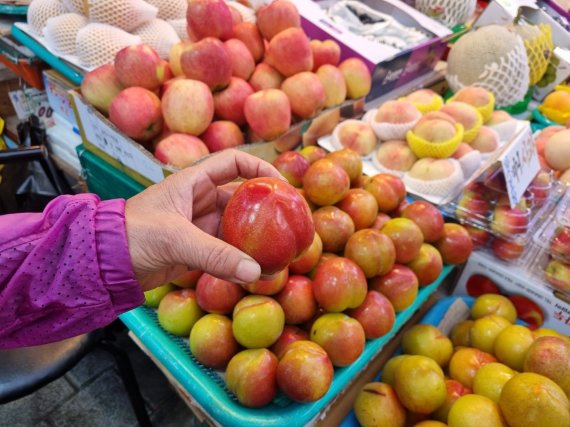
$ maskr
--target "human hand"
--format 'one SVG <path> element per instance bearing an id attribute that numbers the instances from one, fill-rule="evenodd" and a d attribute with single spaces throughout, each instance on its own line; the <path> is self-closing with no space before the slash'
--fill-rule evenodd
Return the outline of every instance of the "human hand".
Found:
<path id="1" fill-rule="evenodd" d="M 232 246 L 218 239 L 220 222 L 225 206 L 239 183 L 232 182 L 237 177 L 249 179 L 262 176 L 283 178 L 272 165 L 247 153 L 235 150 L 227 150 L 170 176 L 160 183 L 150 187 L 127 201 L 125 211 L 127 235 L 133 270 L 137 279 L 145 291 L 176 278 L 188 270 L 203 270 L 219 278 L 238 283 L 248 283 L 256 281 L 260 275 L 260 267 L 251 257 Z"/>

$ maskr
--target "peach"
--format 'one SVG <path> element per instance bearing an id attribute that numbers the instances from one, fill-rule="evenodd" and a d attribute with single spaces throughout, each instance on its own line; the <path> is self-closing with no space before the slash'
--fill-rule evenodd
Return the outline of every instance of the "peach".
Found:
<path id="1" fill-rule="evenodd" d="M 244 110 L 245 101 L 254 91 L 250 85 L 245 80 L 235 77 L 231 77 L 229 85 L 224 89 L 213 94 L 215 115 L 221 119 L 231 121 L 240 126 L 244 125 L 246 121 Z"/>
<path id="2" fill-rule="evenodd" d="M 200 278 L 196 286 L 196 296 L 198 304 L 204 311 L 215 314 L 230 314 L 234 311 L 235 305 L 247 294 L 240 285 L 214 277 L 204 272 Z"/>
<path id="3" fill-rule="evenodd" d="M 423 242 L 423 235 L 421 230 L 412 220 L 405 218 L 394 218 L 386 222 L 382 228 L 381 231 L 389 237 L 393 241 L 396 252 L 396 262 L 401 263 L 408 263 L 418 256 Z"/>
<path id="4" fill-rule="evenodd" d="M 391 385 L 380 382 L 373 382 L 365 385 L 359 392 L 354 403 L 354 413 L 360 426 L 383 426 L 404 427 L 406 419 L 406 412 Z"/>
<path id="5" fill-rule="evenodd" d="M 198 320 L 194 325 L 190 333 L 189 343 L 192 354 L 199 362 L 208 367 L 214 369 L 224 369 L 232 358 L 240 349 L 239 345 L 233 336 L 232 327 L 232 321 L 225 316 L 217 314 L 207 314 Z"/>
<path id="6" fill-rule="evenodd" d="M 248 407 L 257 408 L 268 405 L 276 396 L 278 391 L 277 380 L 278 361 L 276 356 L 268 350 L 264 348 L 258 349 L 250 349 L 239 352 L 231 359 L 227 366 L 225 374 L 225 382 L 229 391 L 233 393 L 241 404 Z"/>
<path id="7" fill-rule="evenodd" d="M 347 120 L 347 121 L 340 123 L 337 127 L 336 137 L 341 146 L 352 150 L 363 156 L 367 155 L 372 152 L 376 145 L 377 139 L 372 127 L 368 123 L 358 120 Z"/>
<path id="8" fill-rule="evenodd" d="M 336 206 L 348 214 L 353 221 L 356 230 L 367 228 L 373 223 L 377 216 L 378 212 L 378 206 L 375 198 L 368 192 L 362 189 L 350 189 L 347 194 Z"/>
<path id="9" fill-rule="evenodd" d="M 376 291 L 370 290 L 363 303 L 355 309 L 347 310 L 346 314 L 355 319 L 361 324 L 364 330 L 366 339 L 373 339 L 381 337 L 385 335 L 393 328 L 395 321 L 395 310 L 388 298 Z"/>
<path id="10" fill-rule="evenodd" d="M 138 141 L 145 142 L 151 140 L 161 132 L 163 124 L 163 116 L 161 110 L 161 101 L 154 93 L 147 89 L 140 87 L 129 87 L 119 92 L 113 99 L 109 106 L 109 119 L 117 128 L 128 136 Z"/>
<path id="11" fill-rule="evenodd" d="M 443 263 L 442 258 L 438 250 L 430 244 L 425 243 L 421 245 L 419 254 L 406 265 L 416 274 L 420 286 L 425 286 L 430 284 L 437 280 L 443 269 Z"/>
<path id="12" fill-rule="evenodd" d="M 385 173 L 380 173 L 372 177 L 369 182 L 365 185 L 364 189 L 372 194 L 375 198 L 378 204 L 379 211 L 385 213 L 390 212 L 397 208 L 401 201 L 405 199 L 406 193 L 405 186 L 401 179 Z"/>
<path id="13" fill-rule="evenodd" d="M 289 28 L 301 28 L 301 19 L 298 11 L 295 5 L 291 2 L 287 0 L 275 0 L 258 8 L 256 15 L 257 19 L 257 25 L 261 34 L 266 40 L 271 41 L 276 35 Z"/>
<path id="14" fill-rule="evenodd" d="M 191 0 L 188 2 L 187 15 L 187 19 L 189 34 L 191 40 L 200 40 L 207 37 L 214 37 L 223 40 L 225 40 L 231 37 L 233 24 L 232 14 L 227 4 L 222 0 Z"/>
<path id="15" fill-rule="evenodd" d="M 326 100 L 325 105 L 326 108 L 336 106 L 345 101 L 347 89 L 343 74 L 336 66 L 328 64 L 324 64 L 315 72 L 324 87 Z"/>
<path id="16" fill-rule="evenodd" d="M 315 232 L 313 241 L 309 247 L 289 264 L 290 273 L 295 274 L 304 274 L 310 272 L 317 264 L 321 256 L 323 247 L 321 237 Z"/>
<path id="17" fill-rule="evenodd" d="M 349 58 L 340 63 L 339 68 L 343 74 L 345 79 L 347 90 L 347 97 L 351 99 L 355 99 L 363 97 L 369 94 L 372 86 L 372 80 L 370 70 L 365 62 L 358 58 Z"/>
<path id="18" fill-rule="evenodd" d="M 324 158 L 316 161 L 309 166 L 303 178 L 303 187 L 309 200 L 320 206 L 332 205 L 343 199 L 349 191 L 350 185 L 350 180 L 346 171 L 339 165 L 328 158 Z"/>
<path id="19" fill-rule="evenodd" d="M 274 295 L 280 292 L 283 288 L 288 280 L 289 274 L 288 268 L 286 268 L 281 271 L 266 278 L 261 278 L 256 282 L 244 284 L 243 287 L 244 289 L 253 294 L 262 295 Z"/>
<path id="20" fill-rule="evenodd" d="M 386 235 L 377 230 L 369 229 L 358 230 L 348 240 L 345 247 L 344 256 L 352 260 L 360 267 L 367 278 L 371 278 L 380 275 L 384 275 L 391 271 L 395 263 L 396 257 L 396 249 L 391 239 Z"/>
<path id="21" fill-rule="evenodd" d="M 435 119 L 423 118 L 413 127 L 413 132 L 419 137 L 429 142 L 436 143 L 440 143 L 445 142 L 454 137 L 456 133 L 456 129 L 454 125 L 448 121 L 443 119 Z"/>
<path id="22" fill-rule="evenodd" d="M 429 106 L 434 105 L 436 109 L 440 107 L 436 106 L 439 99 L 439 105 L 443 105 L 443 99 L 437 93 L 430 89 L 420 89 L 411 93 L 405 97 L 405 101 L 409 102 L 415 105 L 420 111 L 424 111 Z"/>
<path id="23" fill-rule="evenodd" d="M 302 29 L 298 28 L 289 28 L 282 31 L 272 38 L 266 50 L 265 61 L 286 77 L 305 71 L 311 71 L 313 67 L 313 61 L 312 52 L 308 38 Z"/>
<path id="24" fill-rule="evenodd" d="M 559 132 L 565 128 L 558 126 L 549 126 L 540 131 L 540 132 L 535 139 L 535 145 L 537 149 L 539 156 L 544 156 L 544 150 L 546 143 L 554 134 Z"/>
<path id="25" fill-rule="evenodd" d="M 324 108 L 326 100 L 325 90 L 321 81 L 316 74 L 307 71 L 297 73 L 285 79 L 281 86 L 281 90 L 288 96 L 291 107 L 291 111 L 300 118 L 310 118 L 318 114 Z"/>
<path id="26" fill-rule="evenodd" d="M 495 110 L 497 111 L 493 111 L 489 119 L 486 123 L 487 126 L 492 126 L 505 122 L 509 121 L 513 119 L 511 115 L 505 111 L 499 110 Z"/>
<path id="27" fill-rule="evenodd" d="M 450 378 L 460 382 L 464 386 L 470 389 L 473 389 L 473 381 L 479 369 L 487 364 L 492 363 L 497 361 L 493 355 L 475 348 L 459 348 L 452 356 L 450 360 L 448 369 Z"/>
<path id="28" fill-rule="evenodd" d="M 449 159 L 422 158 L 413 165 L 409 172 L 410 177 L 420 180 L 429 181 L 446 179 L 452 175 L 456 170 L 455 164 Z"/>
<path id="29" fill-rule="evenodd" d="M 317 344 L 310 341 L 300 340 L 292 343 L 287 347 L 279 362 L 277 369 L 277 380 L 279 387 L 287 397 L 298 402 L 311 402 L 319 399 L 326 394 L 330 387 L 334 373 L 333 366 L 329 357 L 324 349 Z"/>
<path id="30" fill-rule="evenodd" d="M 254 71 L 249 80 L 249 83 L 254 91 L 258 91 L 266 89 L 279 89 L 284 79 L 284 77 L 274 68 L 270 65 L 265 63 L 258 63 L 255 68 Z"/>
<path id="31" fill-rule="evenodd" d="M 298 188 L 302 186 L 302 180 L 305 173 L 309 166 L 309 162 L 300 153 L 293 151 L 289 151 L 279 154 L 276 159 L 272 163 L 275 168 L 286 178 L 291 185 Z"/>
<path id="32" fill-rule="evenodd" d="M 551 168 L 560 171 L 564 171 L 570 169 L 570 129 L 563 129 L 550 137 L 545 144 L 544 150 L 544 154 L 546 161 Z"/>
<path id="33" fill-rule="evenodd" d="M 362 160 L 360 156 L 357 152 L 353 150 L 348 148 L 344 148 L 327 154 L 326 158 L 336 163 L 344 169 L 348 175 L 351 182 L 358 178 L 362 175 L 362 171 L 363 165 Z"/>
<path id="34" fill-rule="evenodd" d="M 248 80 L 252 74 L 255 68 L 255 61 L 250 51 L 244 42 L 236 38 L 232 38 L 224 42 L 225 47 L 229 55 L 231 64 L 232 76 Z"/>
<path id="35" fill-rule="evenodd" d="M 382 276 L 376 276 L 370 280 L 370 289 L 380 292 L 388 298 L 394 307 L 396 312 L 401 312 L 413 303 L 417 295 L 419 286 L 417 278 L 411 269 L 403 265 L 395 264 L 391 271 Z"/>
<path id="36" fill-rule="evenodd" d="M 189 79 L 198 80 L 205 83 L 214 92 L 224 89 L 230 82 L 232 75 L 232 59 L 224 44 L 218 39 L 211 37 L 207 37 L 198 42 L 186 45 L 182 51 L 180 58 L 180 65 L 184 75 Z"/>
<path id="37" fill-rule="evenodd" d="M 265 46 L 261 35 L 256 25 L 250 22 L 242 22 L 233 26 L 233 37 L 243 42 L 247 47 L 256 63 L 262 60 L 265 52 Z"/>
<path id="38" fill-rule="evenodd" d="M 317 313 L 317 303 L 313 292 L 311 280 L 305 276 L 297 275 L 291 275 L 288 279 L 283 288 L 275 297 L 276 301 L 281 305 L 285 314 L 285 322 L 288 324 L 298 324 L 306 322 L 312 319 Z"/>
<path id="39" fill-rule="evenodd" d="M 335 206 L 326 206 L 320 208 L 313 212 L 313 221 L 316 231 L 322 240 L 323 250 L 329 252 L 339 252 L 343 250 L 348 240 L 355 230 L 355 227 L 350 215 Z"/>
<path id="40" fill-rule="evenodd" d="M 158 321 L 161 327 L 171 334 L 181 336 L 187 337 L 195 323 L 204 315 L 197 302 L 196 292 L 192 289 L 180 289 L 182 290 L 173 291 L 164 296 L 160 302 L 158 307 L 157 314 Z"/>
<path id="41" fill-rule="evenodd" d="M 425 113 L 422 117 L 423 120 L 430 120 L 437 119 L 446 121 L 454 125 L 458 122 L 453 118 L 453 117 L 439 110 L 437 111 L 432 111 Z"/>
<path id="42" fill-rule="evenodd" d="M 477 136 L 470 144 L 472 148 L 479 151 L 483 153 L 490 153 L 496 150 L 499 146 L 499 142 L 500 142 L 498 133 L 492 129 L 486 126 L 482 126 Z"/>
<path id="43" fill-rule="evenodd" d="M 460 264 L 466 262 L 470 255 L 473 249 L 473 244 L 469 235 L 465 228 L 458 224 L 446 223 L 444 225 L 443 236 L 437 241 L 434 244 L 442 256 L 443 262 L 446 264 Z"/>
<path id="44" fill-rule="evenodd" d="M 459 144 L 459 145 L 455 152 L 453 153 L 451 157 L 456 159 L 460 159 L 466 155 L 474 151 L 474 148 L 470 145 L 466 143 L 463 142 Z"/>
<path id="45" fill-rule="evenodd" d="M 341 313 L 327 313 L 322 315 L 313 323 L 310 334 L 311 341 L 315 342 L 321 346 L 327 353 L 333 365 L 339 367 L 350 365 L 361 355 L 364 348 L 366 338 L 364 330 L 361 324 L 355 319 Z"/>
<path id="46" fill-rule="evenodd" d="M 288 346 L 294 342 L 304 340 L 309 340 L 309 333 L 305 330 L 293 325 L 285 325 L 282 333 L 278 339 L 269 349 L 271 351 L 275 354 L 278 359 L 281 359 L 285 352 Z"/>
<path id="47" fill-rule="evenodd" d="M 191 165 L 197 160 L 203 157 L 209 153 L 207 146 L 198 138 L 191 135 L 180 133 L 173 133 L 168 136 L 157 143 L 154 152 L 155 157 L 164 164 L 168 164 L 180 169 L 186 168 Z"/>
<path id="48" fill-rule="evenodd" d="M 388 101 L 382 104 L 378 109 L 374 117 L 375 122 L 396 124 L 407 123 L 417 120 L 421 115 L 417 108 L 410 102 L 401 100 L 394 100 L 392 101 Z"/>
<path id="49" fill-rule="evenodd" d="M 107 115 L 112 101 L 125 87 L 121 83 L 118 78 L 115 68 L 113 64 L 105 64 L 94 69 L 86 73 L 81 83 L 81 94 L 87 101 L 104 114 Z"/>
<path id="50" fill-rule="evenodd" d="M 228 148 L 236 147 L 244 144 L 244 137 L 242 131 L 234 122 L 228 121 L 213 121 L 210 125 L 200 137 L 208 149 L 210 153 L 222 150 Z"/>
<path id="51" fill-rule="evenodd" d="M 492 99 L 491 93 L 485 89 L 480 87 L 471 86 L 467 86 L 460 89 L 453 97 L 453 101 L 457 101 L 466 103 L 471 105 L 475 107 L 483 107 L 489 104 Z"/>
<path id="52" fill-rule="evenodd" d="M 392 140 L 381 143 L 376 153 L 376 159 L 380 165 L 388 169 L 404 172 L 409 171 L 415 162 L 418 160 L 416 156 L 410 148 L 406 141 L 398 140 Z"/>
<path id="53" fill-rule="evenodd" d="M 285 322 L 283 308 L 272 298 L 267 296 L 257 295 L 250 295 L 241 299 L 235 307 L 233 313 L 233 321 L 232 328 L 234 336 L 241 345 L 247 348 L 259 348 L 268 347 L 274 343 L 282 333 Z"/>
<path id="54" fill-rule="evenodd" d="M 244 112 L 247 123 L 253 131 L 261 138 L 267 141 L 275 139 L 282 135 L 289 129 L 291 122 L 291 107 L 289 99 L 283 91 L 276 89 L 268 89 L 260 91 L 254 93 L 247 98 L 244 104 Z"/>
<path id="55" fill-rule="evenodd" d="M 193 135 L 198 135 L 204 132 L 210 124 L 213 118 L 214 112 L 214 101 L 209 87 L 205 84 L 199 81 L 187 79 L 182 79 L 173 82 L 162 98 L 162 111 L 165 123 L 171 132 L 186 133 Z"/>
<path id="56" fill-rule="evenodd" d="M 442 236 L 444 228 L 444 220 L 441 212 L 430 203 L 423 201 L 413 201 L 402 210 L 401 217 L 410 219 L 416 223 L 422 232 L 425 242 L 435 242 Z"/>
<path id="57" fill-rule="evenodd" d="M 142 44 L 128 46 L 118 51 L 115 56 L 114 63 L 115 72 L 118 79 L 122 86 L 127 87 L 141 87 L 153 91 L 159 88 L 161 84 L 167 80 L 166 68 L 157 52 L 149 46 Z"/>
<path id="58" fill-rule="evenodd" d="M 323 40 L 311 39 L 310 44 L 312 49 L 314 61 L 313 70 L 315 72 L 323 65 L 327 64 L 335 66 L 339 65 L 341 53 L 341 49 L 339 45 L 335 40 L 329 39 Z"/>
<path id="59" fill-rule="evenodd" d="M 313 224 L 310 210 L 304 198 L 289 184 L 278 178 L 260 177 L 243 182 L 234 193 L 226 205 L 221 223 L 222 231 L 224 240 L 250 255 L 260 264 L 262 274 L 270 275 L 282 270 L 294 259 L 310 246 L 314 238 L 315 229 Z M 274 220 L 279 217 L 279 221 Z"/>
<path id="60" fill-rule="evenodd" d="M 367 285 L 366 278 L 358 265 L 349 259 L 344 257 L 335 257 L 324 260 L 317 266 L 313 282 L 313 290 L 319 306 L 329 312 L 341 312 L 349 308 L 356 308 L 364 301 L 367 291 Z"/>
<path id="61" fill-rule="evenodd" d="M 471 105 L 464 102 L 459 102 L 454 100 L 454 101 L 449 103 L 442 107 L 440 111 L 453 117 L 458 123 L 462 124 L 466 131 L 471 129 L 475 127 L 479 121 L 480 116 L 476 108 Z"/>

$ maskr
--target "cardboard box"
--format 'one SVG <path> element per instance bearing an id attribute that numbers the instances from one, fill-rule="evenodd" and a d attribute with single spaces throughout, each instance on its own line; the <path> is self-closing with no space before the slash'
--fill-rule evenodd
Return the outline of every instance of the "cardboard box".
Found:
<path id="1" fill-rule="evenodd" d="M 67 93 L 77 121 L 83 144 L 86 149 L 100 157 L 144 186 L 149 186 L 162 180 L 170 174 L 178 170 L 173 167 L 162 163 L 155 158 L 152 153 L 116 128 L 111 122 L 84 99 L 78 91 L 72 90 Z M 356 100 L 350 100 L 338 106 L 324 111 L 314 119 L 304 120 L 292 125 L 288 132 L 275 141 L 246 144 L 238 148 L 242 150 L 248 152 L 269 162 L 273 161 L 281 151 L 285 151 L 293 148 L 300 144 L 306 131 L 311 129 L 311 125 L 326 114 L 337 112 L 341 118 L 350 118 L 362 114 L 364 107 L 364 97 Z"/>
<path id="2" fill-rule="evenodd" d="M 43 71 L 42 76 L 49 103 L 53 110 L 53 112 L 57 114 L 68 122 L 68 124 L 75 128 L 78 128 L 77 121 L 67 93 L 77 87 L 74 84 L 61 75 L 56 71 L 51 69 Z"/>
<path id="3" fill-rule="evenodd" d="M 447 39 L 452 36 L 451 30 L 424 15 L 415 9 L 400 1 L 394 0 L 360 0 L 366 5 L 378 11 L 389 15 L 404 25 L 422 29 L 430 33 L 432 37 L 411 49 L 400 51 L 352 33 L 346 28 L 341 27 L 330 18 L 324 10 L 333 3 L 329 1 L 293 0 L 301 15 L 303 29 L 311 39 L 335 39 L 341 47 L 341 59 L 356 56 L 364 60 L 370 69 L 372 76 L 372 91 L 367 97 L 368 101 L 433 71 L 435 66 L 444 54 L 447 46 Z"/>
<path id="4" fill-rule="evenodd" d="M 539 307 L 544 317 L 543 327 L 552 328 L 563 334 L 570 335 L 570 300 L 551 288 L 545 283 L 521 266 L 506 263 L 499 260 L 490 254 L 480 251 L 474 251 L 467 262 L 455 288 L 453 294 L 469 294 L 473 294 L 473 289 L 479 288 L 479 291 L 487 289 L 489 285 L 484 278 L 490 279 L 499 289 L 500 293 L 507 296 L 518 295 L 528 298 Z M 524 318 L 519 312 L 519 317 Z"/>

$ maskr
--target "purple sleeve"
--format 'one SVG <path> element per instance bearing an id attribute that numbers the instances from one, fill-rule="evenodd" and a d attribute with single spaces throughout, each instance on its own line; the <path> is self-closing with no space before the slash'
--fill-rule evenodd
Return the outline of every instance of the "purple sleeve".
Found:
<path id="1" fill-rule="evenodd" d="M 0 215 L 0 348 L 9 348 L 42 344 L 81 334 L 106 325 L 113 321 L 118 315 L 143 303 L 144 297 L 142 290 L 133 273 L 127 242 L 124 213 L 125 201 L 120 199 L 101 202 L 96 195 L 83 194 L 74 196 L 61 196 L 52 201 L 42 213 Z"/>

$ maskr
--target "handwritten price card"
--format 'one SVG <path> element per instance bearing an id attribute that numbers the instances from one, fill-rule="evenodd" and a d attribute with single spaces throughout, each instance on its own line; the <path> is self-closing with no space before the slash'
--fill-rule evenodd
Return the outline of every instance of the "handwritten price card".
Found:
<path id="1" fill-rule="evenodd" d="M 527 121 L 522 129 L 501 155 L 499 160 L 502 164 L 503 172 L 505 178 L 510 204 L 512 208 L 519 202 L 529 185 L 540 169 L 540 165 L 530 125 Z"/>

